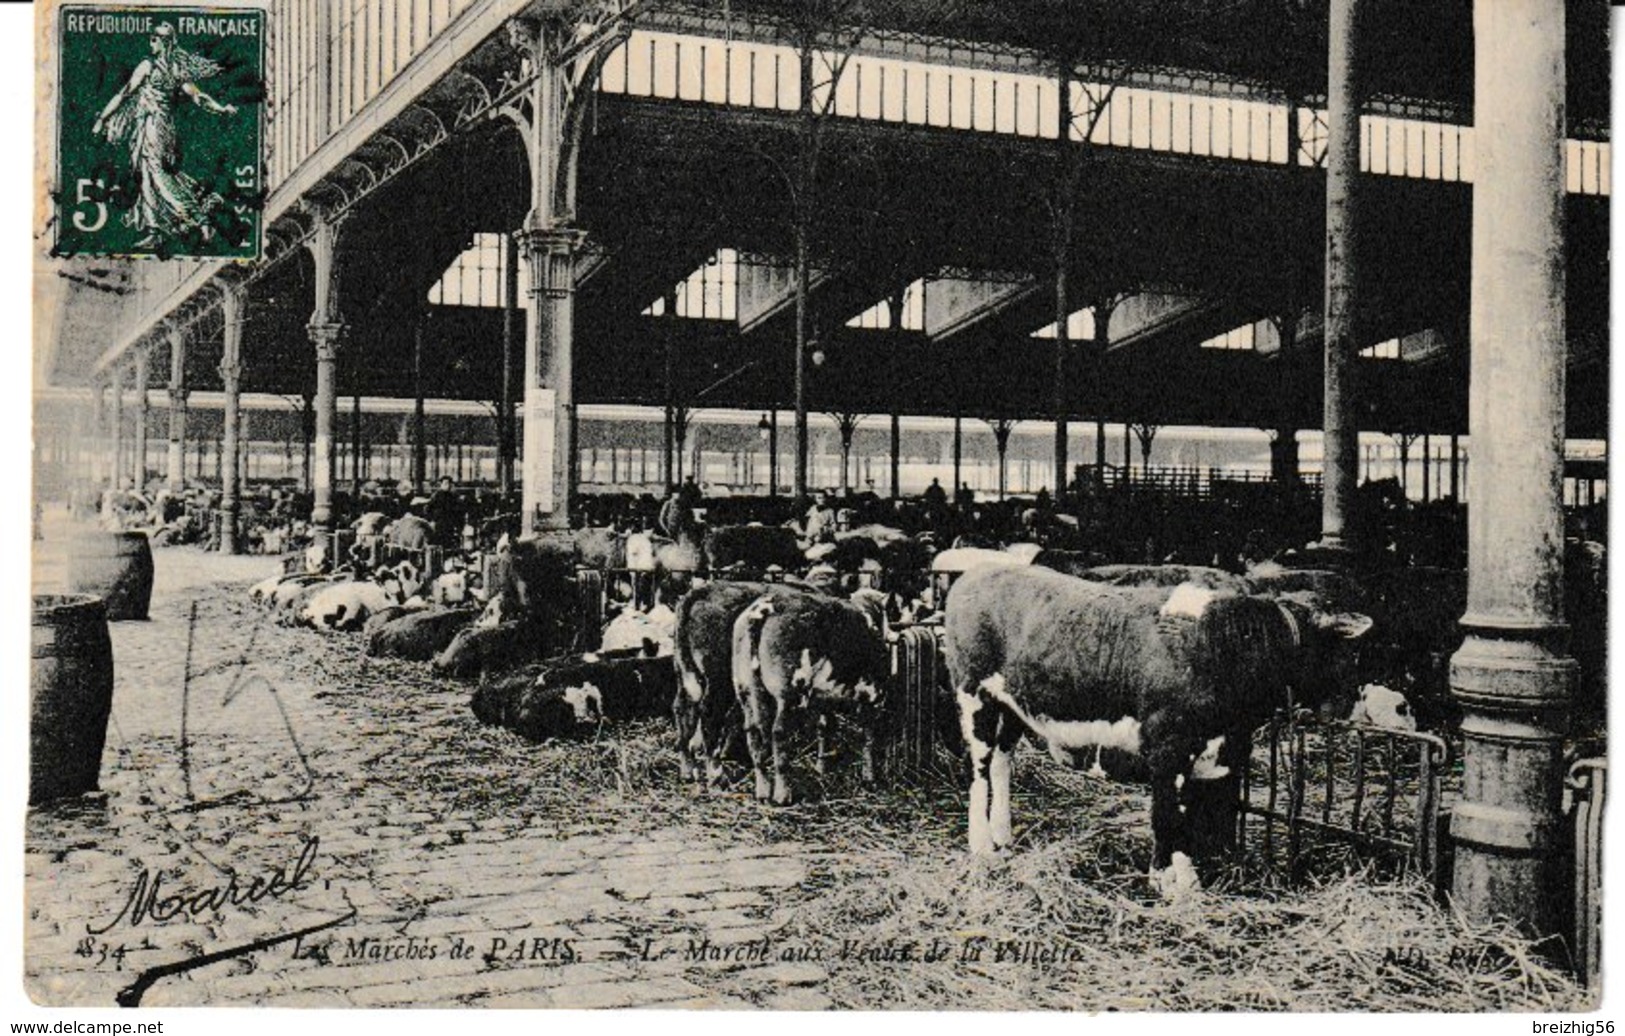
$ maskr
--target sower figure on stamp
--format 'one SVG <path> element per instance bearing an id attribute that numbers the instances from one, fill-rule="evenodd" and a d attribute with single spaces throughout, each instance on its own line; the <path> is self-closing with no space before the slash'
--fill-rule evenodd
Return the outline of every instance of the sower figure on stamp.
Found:
<path id="1" fill-rule="evenodd" d="M 219 74 L 221 65 L 178 46 L 173 25 L 158 24 L 149 42 L 153 57 L 138 64 L 127 81 L 112 97 L 93 123 L 91 131 L 128 148 L 131 168 L 140 183 L 137 202 L 123 218 L 126 225 L 147 233 L 135 247 L 151 247 L 162 237 L 194 232 L 206 240 L 214 233 L 204 218 L 223 201 L 217 193 L 205 192 L 197 180 L 180 169 L 181 153 L 172 106 L 180 93 L 212 115 L 236 115 L 235 105 L 218 103 L 194 82 Z"/>

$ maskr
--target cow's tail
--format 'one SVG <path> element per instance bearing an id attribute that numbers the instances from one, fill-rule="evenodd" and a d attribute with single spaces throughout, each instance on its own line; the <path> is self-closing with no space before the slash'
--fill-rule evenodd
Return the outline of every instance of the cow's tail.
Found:
<path id="1" fill-rule="evenodd" d="M 771 598 L 764 596 L 748 607 L 742 616 L 747 636 L 749 667 L 754 674 L 761 671 L 760 646 L 763 629 L 768 618 L 776 612 Z"/>

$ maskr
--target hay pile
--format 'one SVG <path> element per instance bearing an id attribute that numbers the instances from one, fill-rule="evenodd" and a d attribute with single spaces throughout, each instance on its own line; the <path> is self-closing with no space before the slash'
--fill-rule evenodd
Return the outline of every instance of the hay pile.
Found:
<path id="1" fill-rule="evenodd" d="M 1080 868 L 1090 866 L 1088 847 L 1056 842 L 992 863 L 955 853 L 938 860 L 915 860 L 836 886 L 806 906 L 783 934 L 811 939 L 821 932 L 857 932 L 868 945 L 935 937 L 950 945 L 952 957 L 938 963 L 832 964 L 828 994 L 843 1006 L 942 1009 L 1401 1011 L 1574 1010 L 1587 999 L 1564 975 L 1533 955 L 1527 942 L 1503 930 L 1470 930 L 1457 923 L 1416 883 L 1373 885 L 1356 876 L 1274 900 L 1205 893 L 1171 905 L 1155 902 L 1118 883 L 1080 880 Z M 984 942 L 980 959 L 965 962 L 963 948 L 979 937 Z"/>
<path id="2" fill-rule="evenodd" d="M 1007 859 L 974 859 L 964 850 L 963 813 L 945 814 L 942 801 L 928 823 L 895 829 L 875 847 L 867 830 L 850 853 L 831 852 L 820 871 L 819 892 L 798 908 L 780 936 L 787 942 L 859 939 L 866 947 L 938 939 L 952 954 L 937 963 L 834 961 L 826 991 L 841 1006 L 928 1009 L 984 1009 L 1338 1011 L 1552 1011 L 1580 1009 L 1593 1001 L 1571 978 L 1510 928 L 1470 928 L 1441 906 L 1418 878 L 1379 882 L 1369 873 L 1338 873 L 1300 890 L 1281 889 L 1281 877 L 1253 860 L 1238 861 L 1208 891 L 1172 904 L 1157 899 L 1144 875 L 1150 852 L 1144 789 L 1094 780 L 1048 765 L 1034 753 L 1022 753 L 1014 784 L 1017 843 Z M 980 959 L 964 960 L 966 945 L 981 945 Z"/>

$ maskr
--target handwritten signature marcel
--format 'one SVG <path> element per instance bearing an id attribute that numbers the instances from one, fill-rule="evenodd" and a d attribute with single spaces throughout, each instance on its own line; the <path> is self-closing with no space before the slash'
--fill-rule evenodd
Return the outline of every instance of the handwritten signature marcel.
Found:
<path id="1" fill-rule="evenodd" d="M 173 892 L 164 891 L 162 876 L 145 867 L 131 885 L 129 894 L 116 915 L 99 928 L 87 923 L 87 931 L 93 935 L 106 934 L 122 920 L 133 929 L 148 921 L 165 922 L 182 915 L 198 918 L 215 915 L 228 907 L 241 907 L 267 899 L 278 899 L 287 894 L 308 887 L 320 840 L 315 836 L 307 836 L 290 868 L 279 866 L 241 883 L 234 872 L 224 882 L 205 887 L 183 888 Z"/>

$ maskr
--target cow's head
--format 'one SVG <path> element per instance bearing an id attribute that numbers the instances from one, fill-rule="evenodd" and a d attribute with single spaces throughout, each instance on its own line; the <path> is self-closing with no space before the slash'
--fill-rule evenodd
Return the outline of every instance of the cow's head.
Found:
<path id="1" fill-rule="evenodd" d="M 580 726 L 600 724 L 604 719 L 601 671 L 602 663 L 567 665 L 545 672 L 537 678 L 533 689 L 525 697 L 522 709 L 526 714 L 525 721 L 544 736 L 560 736 L 574 733 Z"/>
<path id="2" fill-rule="evenodd" d="M 1415 731 L 1417 727 L 1416 716 L 1404 694 L 1379 684 L 1368 684 L 1360 689 L 1358 699 L 1348 717 L 1350 722 L 1362 723 L 1388 730 Z"/>
<path id="3" fill-rule="evenodd" d="M 1365 613 L 1329 608 L 1317 594 L 1307 591 L 1297 591 L 1277 596 L 1276 602 L 1291 631 L 1299 675 L 1298 685 L 1312 699 L 1302 704 L 1319 704 L 1325 713 L 1336 716 L 1348 716 L 1359 688 L 1359 651 L 1362 640 L 1373 626 L 1373 619 Z"/>

